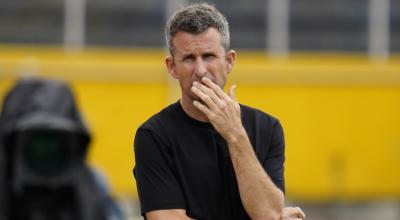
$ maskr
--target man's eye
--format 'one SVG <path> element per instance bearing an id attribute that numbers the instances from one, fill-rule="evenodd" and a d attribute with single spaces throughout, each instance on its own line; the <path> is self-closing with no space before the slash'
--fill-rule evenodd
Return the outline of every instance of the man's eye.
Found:
<path id="1" fill-rule="evenodd" d="M 188 61 L 193 61 L 193 57 L 191 56 L 187 56 L 189 57 L 185 57 L 184 56 L 183 61 L 187 62 Z"/>
<path id="2" fill-rule="evenodd" d="M 204 56 L 203 54 L 203 59 L 207 60 L 211 60 L 215 58 L 217 56 L 214 54 L 205 54 Z"/>

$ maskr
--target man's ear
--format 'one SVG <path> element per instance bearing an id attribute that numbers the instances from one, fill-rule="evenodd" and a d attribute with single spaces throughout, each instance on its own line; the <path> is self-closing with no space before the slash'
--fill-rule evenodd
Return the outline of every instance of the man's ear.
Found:
<path id="1" fill-rule="evenodd" d="M 165 59 L 165 63 L 168 71 L 171 76 L 176 79 L 178 79 L 178 75 L 176 71 L 176 68 L 174 60 L 172 56 L 167 56 Z"/>
<path id="2" fill-rule="evenodd" d="M 230 73 L 235 64 L 236 58 L 236 52 L 233 50 L 229 50 L 227 53 L 227 58 L 226 56 L 227 62 L 227 67 L 228 73 Z"/>

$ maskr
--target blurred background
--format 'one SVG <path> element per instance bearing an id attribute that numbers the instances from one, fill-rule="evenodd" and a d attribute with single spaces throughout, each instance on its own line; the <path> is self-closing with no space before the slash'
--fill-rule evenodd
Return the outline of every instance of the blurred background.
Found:
<path id="1" fill-rule="evenodd" d="M 232 47 L 238 54 L 236 67 L 231 74 L 228 83 L 237 85 L 237 95 L 241 103 L 259 108 L 279 118 L 284 128 L 286 141 L 286 158 L 285 169 L 287 206 L 301 206 L 310 220 L 354 220 L 361 219 L 400 220 L 400 0 L 335 0 L 331 1 L 311 0 L 210 0 L 230 21 Z M 179 98 L 179 87 L 168 75 L 164 66 L 165 49 L 163 32 L 166 19 L 175 9 L 194 1 L 174 0 L 30 0 L 0 0 L 0 96 L 3 97 L 19 78 L 35 76 L 65 80 L 72 87 L 82 114 L 93 135 L 89 151 L 89 163 L 103 172 L 108 180 L 113 195 L 121 206 L 127 219 L 140 219 L 136 187 L 132 172 L 134 164 L 133 139 L 137 127 L 152 115 Z"/>

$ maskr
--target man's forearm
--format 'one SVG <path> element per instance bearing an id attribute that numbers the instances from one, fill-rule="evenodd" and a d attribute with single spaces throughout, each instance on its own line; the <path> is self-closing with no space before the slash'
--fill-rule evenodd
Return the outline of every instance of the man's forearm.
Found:
<path id="1" fill-rule="evenodd" d="M 253 220 L 258 219 L 280 219 L 281 214 L 284 202 L 284 198 L 283 194 L 274 184 L 261 165 L 256 156 L 244 128 L 242 133 L 227 140 L 238 184 L 240 194 L 243 205 L 249 215 Z"/>
<path id="2" fill-rule="evenodd" d="M 186 210 L 182 209 L 168 209 L 164 210 L 159 210 L 151 211 L 146 213 L 146 218 L 149 220 L 164 220 L 166 219 L 171 220 L 192 220 L 191 218 L 186 215 Z"/>
<path id="3" fill-rule="evenodd" d="M 212 81 L 206 77 L 201 78 L 202 83 L 194 82 L 191 91 L 199 97 L 204 103 L 196 100 L 192 103 L 197 109 L 201 111 L 212 124 L 219 134 L 227 141 L 235 172 L 242 202 L 247 212 L 252 219 L 257 219 L 276 220 L 280 219 L 283 206 L 284 197 L 282 192 L 275 186 L 257 159 L 246 132 L 242 125 L 240 106 L 234 94 L 235 86 L 231 87 L 228 95 L 217 85 Z"/>

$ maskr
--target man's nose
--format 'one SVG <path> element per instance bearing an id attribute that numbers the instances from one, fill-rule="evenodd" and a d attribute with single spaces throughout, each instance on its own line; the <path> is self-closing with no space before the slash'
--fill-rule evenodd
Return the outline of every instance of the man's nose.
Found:
<path id="1" fill-rule="evenodd" d="M 207 72 L 207 70 L 206 63 L 201 59 L 197 59 L 195 65 L 195 74 L 200 78 L 204 76 L 206 76 Z"/>

